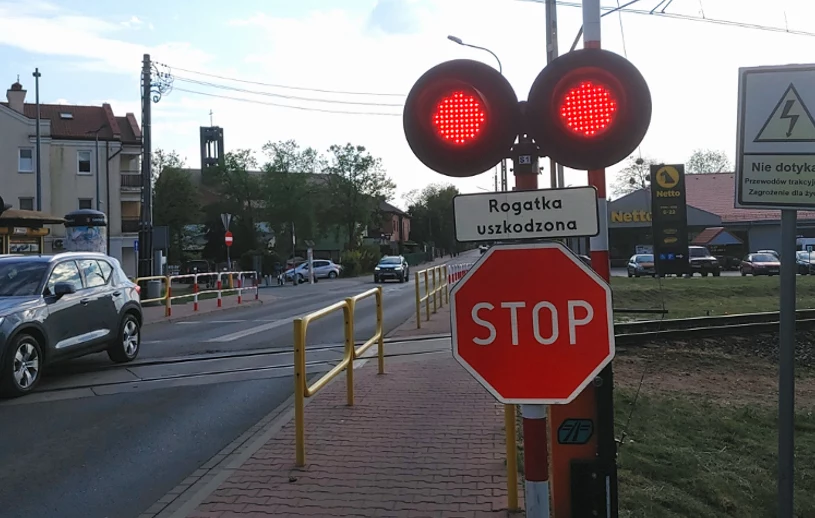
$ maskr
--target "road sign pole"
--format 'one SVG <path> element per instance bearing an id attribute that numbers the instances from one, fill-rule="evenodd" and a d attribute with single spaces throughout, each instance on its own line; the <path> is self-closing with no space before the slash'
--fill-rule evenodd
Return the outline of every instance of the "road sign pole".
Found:
<path id="1" fill-rule="evenodd" d="M 778 501 L 780 518 L 792 518 L 794 509 L 794 398 L 795 382 L 794 377 L 796 310 L 796 244 L 797 210 L 781 210 L 781 237 L 780 308 L 779 371 L 779 421 L 778 444 L 779 461 L 778 480 Z"/>
<path id="2" fill-rule="evenodd" d="M 523 422 L 525 495 L 525 509 L 527 518 L 550 518 L 549 458 L 549 453 L 547 416 L 548 410 L 547 405 L 521 405 Z M 513 156 L 516 191 L 533 191 L 538 189 L 539 159 L 536 147 L 529 138 L 522 136 L 514 149 Z"/>
<path id="3" fill-rule="evenodd" d="M 550 410 L 551 435 L 559 438 L 558 430 L 571 420 L 580 419 L 597 423 L 597 433 L 583 444 L 563 444 L 558 440 L 552 440 L 552 491 L 553 513 L 555 517 L 589 516 L 601 506 L 605 511 L 597 515 L 613 518 L 618 517 L 616 457 L 616 442 L 614 436 L 613 395 L 613 371 L 610 363 L 596 379 L 594 384 L 590 385 L 570 404 L 553 406 Z M 599 235 L 590 238 L 590 254 L 592 267 L 605 281 L 610 282 L 610 264 L 608 238 L 608 214 L 605 169 L 588 170 L 588 183 L 597 189 L 599 224 Z M 583 0 L 583 31 L 585 48 L 601 48 L 600 0 Z M 602 495 L 603 501 L 587 498 L 588 494 Z"/>

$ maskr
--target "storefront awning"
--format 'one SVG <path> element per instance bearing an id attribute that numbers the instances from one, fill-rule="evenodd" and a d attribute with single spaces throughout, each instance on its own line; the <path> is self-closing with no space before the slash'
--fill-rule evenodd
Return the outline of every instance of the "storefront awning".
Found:
<path id="1" fill-rule="evenodd" d="M 0 227 L 17 226 L 29 226 L 27 227 L 41 226 L 44 224 L 61 224 L 65 223 L 65 219 L 60 217 L 56 217 L 42 212 L 16 209 L 8 209 L 0 213 Z"/>
<path id="2" fill-rule="evenodd" d="M 739 245 L 743 244 L 743 241 L 730 233 L 723 227 L 711 227 L 704 230 L 694 238 L 691 244 L 695 246 L 718 246 Z"/>

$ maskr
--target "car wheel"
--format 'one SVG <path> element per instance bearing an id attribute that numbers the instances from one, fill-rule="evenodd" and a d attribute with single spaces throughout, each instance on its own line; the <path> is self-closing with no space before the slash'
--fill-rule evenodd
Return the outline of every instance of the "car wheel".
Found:
<path id="1" fill-rule="evenodd" d="M 715 277 L 720 277 L 721 273 L 721 272 L 717 270 L 718 271 L 715 271 L 711 274 Z"/>
<path id="2" fill-rule="evenodd" d="M 328 278 L 330 279 L 334 279 L 337 277 L 337 273 L 335 271 L 331 271 L 330 273 L 329 271 Z"/>
<path id="3" fill-rule="evenodd" d="M 110 346 L 107 351 L 109 358 L 116 363 L 125 363 L 134 360 L 138 355 L 140 347 L 140 326 L 136 317 L 130 313 L 126 313 L 120 325 L 118 336 Z"/>
<path id="4" fill-rule="evenodd" d="M 297 283 L 300 284 L 304 283 L 305 281 L 304 277 L 300 274 L 298 274 L 297 277 Z"/>
<path id="5" fill-rule="evenodd" d="M 632 278 L 633 276 L 633 275 L 630 271 L 628 272 L 627 273 L 628 278 Z"/>
<path id="6" fill-rule="evenodd" d="M 19 397 L 32 391 L 39 382 L 42 370 L 42 349 L 36 338 L 27 334 L 20 334 L 14 340 L 10 347 L 4 363 L 0 372 L 0 394 L 4 397 Z"/>
<path id="7" fill-rule="evenodd" d="M 376 276 L 374 276 L 374 283 L 379 283 L 380 281 L 378 277 Z"/>
<path id="8" fill-rule="evenodd" d="M 708 272 L 704 271 L 700 273 L 702 277 L 706 277 L 708 276 Z"/>

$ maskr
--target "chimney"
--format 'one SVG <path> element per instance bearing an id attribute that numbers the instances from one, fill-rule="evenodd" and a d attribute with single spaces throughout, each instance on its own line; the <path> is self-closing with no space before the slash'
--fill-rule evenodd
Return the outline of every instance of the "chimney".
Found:
<path id="1" fill-rule="evenodd" d="M 26 92 L 20 83 L 19 79 L 11 85 L 10 89 L 7 90 L 7 98 L 10 108 L 22 114 L 24 113 L 24 107 Z"/>

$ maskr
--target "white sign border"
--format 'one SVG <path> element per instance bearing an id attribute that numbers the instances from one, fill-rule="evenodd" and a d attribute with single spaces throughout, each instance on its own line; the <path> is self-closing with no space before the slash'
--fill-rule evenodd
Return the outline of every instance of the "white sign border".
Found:
<path id="1" fill-rule="evenodd" d="M 546 242 L 499 245 L 493 246 L 476 261 L 463 278 L 458 281 L 450 291 L 449 298 L 451 329 L 451 348 L 453 357 L 472 376 L 499 402 L 503 404 L 533 404 L 554 405 L 569 404 L 612 362 L 616 355 L 616 348 L 611 286 L 591 268 L 576 256 L 574 252 L 564 245 L 558 242 Z M 609 346 L 610 354 L 574 392 L 565 399 L 536 399 L 504 398 L 470 365 L 458 354 L 456 345 L 458 338 L 455 322 L 456 309 L 455 300 L 455 295 L 490 256 L 498 250 L 528 250 L 530 249 L 558 249 L 562 252 L 604 289 L 608 311 Z"/>
<path id="2" fill-rule="evenodd" d="M 734 207 L 743 209 L 766 210 L 782 210 L 815 211 L 815 202 L 811 205 L 786 204 L 782 203 L 755 203 L 742 201 L 743 191 L 743 175 L 745 140 L 745 118 L 747 98 L 746 85 L 748 75 L 753 74 L 772 73 L 805 72 L 815 73 L 815 64 L 791 64 L 789 65 L 746 67 L 739 68 L 738 88 L 737 123 L 737 136 L 735 178 L 735 188 Z M 811 153 L 777 153 L 773 154 L 761 153 L 766 156 L 811 156 Z"/>

